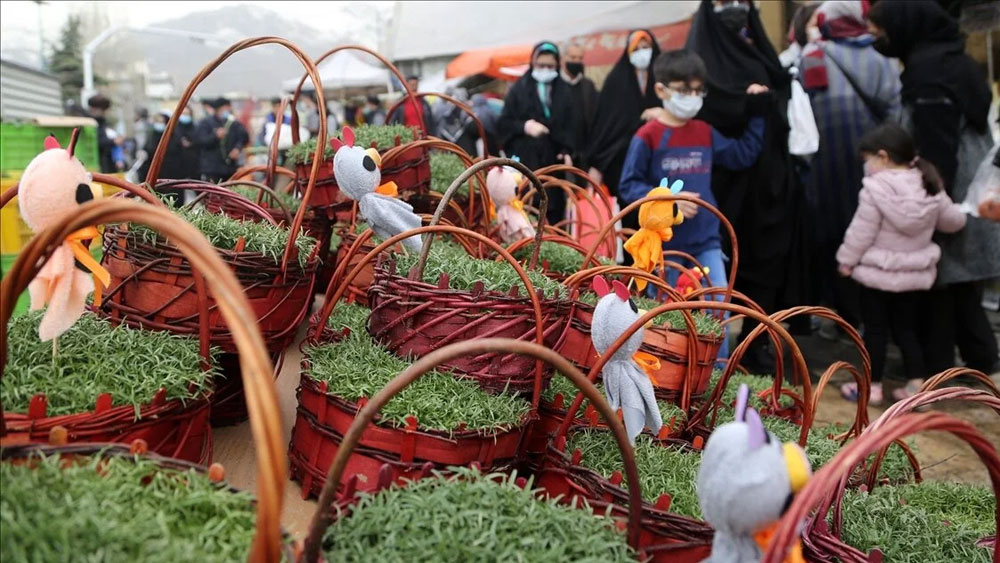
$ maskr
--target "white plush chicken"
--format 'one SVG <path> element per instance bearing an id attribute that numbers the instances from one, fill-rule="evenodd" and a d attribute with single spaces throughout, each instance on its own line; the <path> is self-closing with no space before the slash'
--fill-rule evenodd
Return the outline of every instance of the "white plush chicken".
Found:
<path id="1" fill-rule="evenodd" d="M 343 129 L 343 142 L 335 138 L 329 142 L 335 152 L 334 161 L 334 172 L 337 183 L 341 191 L 350 198 L 358 202 L 360 214 L 378 236 L 384 239 L 421 227 L 421 218 L 413 212 L 412 206 L 395 198 L 396 188 L 394 181 L 381 185 L 380 156 L 376 149 L 354 146 L 354 132 L 349 126 Z M 418 253 L 422 247 L 422 238 L 418 235 L 414 235 L 402 241 L 405 247 Z"/>

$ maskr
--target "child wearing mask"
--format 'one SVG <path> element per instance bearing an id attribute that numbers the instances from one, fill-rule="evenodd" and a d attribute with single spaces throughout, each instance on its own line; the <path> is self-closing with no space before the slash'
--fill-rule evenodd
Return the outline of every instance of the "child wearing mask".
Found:
<path id="1" fill-rule="evenodd" d="M 694 119 L 701 107 L 706 91 L 705 83 L 706 69 L 700 57 L 692 51 L 681 49 L 663 53 L 654 62 L 655 91 L 663 106 L 657 117 L 641 127 L 632 139 L 624 162 L 619 191 L 624 206 L 642 198 L 664 178 L 684 181 L 684 190 L 680 193 L 695 196 L 714 206 L 716 202 L 711 189 L 712 166 L 716 165 L 737 171 L 752 166 L 758 157 L 763 144 L 764 120 L 759 115 L 766 107 L 767 88 L 758 84 L 748 85 L 747 92 L 753 101 L 747 108 L 753 116 L 740 139 L 726 138 L 704 121 Z M 708 279 L 713 287 L 725 287 L 728 283 L 721 244 L 719 220 L 715 215 L 688 201 L 679 201 L 678 207 L 684 217 L 684 222 L 673 229 L 673 237 L 663 245 L 664 250 L 679 250 L 691 255 L 708 270 Z M 676 285 L 679 272 L 672 270 L 667 275 L 668 284 Z M 724 344 L 719 357 L 728 356 L 728 347 Z"/>
<path id="2" fill-rule="evenodd" d="M 836 255 L 840 275 L 852 278 L 862 286 L 861 315 L 864 328 L 864 343 L 871 357 L 871 378 L 870 405 L 883 402 L 882 380 L 889 334 L 901 350 L 905 372 L 911 377 L 906 386 L 894 390 L 893 398 L 900 401 L 916 392 L 926 372 L 922 349 L 916 332 L 921 315 L 919 301 L 920 293 L 934 286 L 941 249 L 932 240 L 935 230 L 945 233 L 955 233 L 965 226 L 967 218 L 943 189 L 943 181 L 933 164 L 917 156 L 914 141 L 906 131 L 890 122 L 869 131 L 859 142 L 859 151 L 864 162 L 864 176 L 857 209 Z M 851 382 L 840 387 L 842 395 L 849 400 L 857 400 L 857 385 Z"/>

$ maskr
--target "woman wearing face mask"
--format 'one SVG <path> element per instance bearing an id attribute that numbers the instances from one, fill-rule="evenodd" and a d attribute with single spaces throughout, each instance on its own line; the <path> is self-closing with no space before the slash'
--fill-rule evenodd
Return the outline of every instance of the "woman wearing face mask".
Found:
<path id="1" fill-rule="evenodd" d="M 179 136 L 179 140 L 181 148 L 179 160 L 180 166 L 177 177 L 181 179 L 196 179 L 200 178 L 199 166 L 199 150 L 195 140 L 195 126 L 192 109 L 189 107 L 184 107 L 181 115 L 179 116 L 177 125 L 175 129 L 175 135 Z"/>
<path id="2" fill-rule="evenodd" d="M 635 30 L 628 35 L 626 48 L 606 78 L 599 95 L 588 147 L 586 152 L 590 175 L 597 182 L 607 186 L 612 195 L 617 196 L 625 155 L 632 137 L 642 124 L 657 116 L 661 103 L 655 92 L 651 64 L 661 52 L 651 33 L 646 30 Z M 637 212 L 628 216 L 622 224 L 627 228 L 638 228 Z"/>
<path id="3" fill-rule="evenodd" d="M 900 58 L 905 68 L 901 76 L 904 126 L 912 133 L 920 156 L 937 166 L 946 191 L 953 201 L 963 201 L 975 171 L 994 142 L 987 122 L 991 93 L 985 77 L 973 60 L 965 54 L 965 42 L 957 24 L 936 2 L 883 0 L 873 6 L 867 15 L 870 31 L 875 37 L 874 48 L 885 56 Z M 941 250 L 936 282 L 923 308 L 922 341 L 928 373 L 932 374 L 956 365 L 954 350 L 957 345 L 965 365 L 989 373 L 998 369 L 998 351 L 997 342 L 981 304 L 983 281 L 1000 277 L 1000 224 L 970 216 L 966 229 L 954 235 L 939 235 L 934 238 Z"/>
<path id="4" fill-rule="evenodd" d="M 572 110 L 572 93 L 568 84 L 559 78 L 559 51 L 552 42 L 544 41 L 534 47 L 529 70 L 510 89 L 506 97 L 503 109 L 497 124 L 499 140 L 507 156 L 516 156 L 531 170 L 558 163 L 572 164 L 571 156 L 573 148 L 571 114 Z M 552 188 L 549 192 L 549 207 L 547 215 L 550 222 L 555 223 L 563 219 L 565 208 L 564 196 L 561 190 Z"/>
<path id="5" fill-rule="evenodd" d="M 700 55 L 707 68 L 707 95 L 698 118 L 707 122 L 727 137 L 739 138 L 748 125 L 752 101 L 747 89 L 752 83 L 767 86 L 770 92 L 764 119 L 764 139 L 761 154 L 753 166 L 741 171 L 715 167 L 712 174 L 712 189 L 721 210 L 734 227 L 739 245 L 740 262 L 735 287 L 770 313 L 783 307 L 805 303 L 808 247 L 801 240 L 803 227 L 798 224 L 805 205 L 788 150 L 787 104 L 791 93 L 791 80 L 766 36 L 755 7 L 749 2 L 703 0 L 693 20 L 685 47 Z M 756 338 L 742 362 L 753 373 L 774 373 L 774 357 L 765 338 Z M 740 340 L 747 336 L 757 323 L 744 322 Z M 731 253 L 727 237 L 722 237 L 726 254 Z"/>
<path id="6" fill-rule="evenodd" d="M 816 254 L 814 264 L 816 291 L 822 304 L 835 308 L 844 319 L 857 327 L 861 319 L 859 286 L 851 280 L 836 275 L 837 265 L 834 255 L 857 208 L 862 175 L 861 162 L 855 157 L 861 136 L 883 121 L 896 119 L 900 110 L 898 71 L 895 64 L 872 49 L 873 37 L 868 32 L 864 17 L 868 3 L 857 1 L 824 1 L 807 22 L 805 30 L 809 40 L 803 51 L 799 78 L 810 99 L 820 139 L 819 148 L 811 160 L 811 168 L 806 187 L 808 222 Z M 837 336 L 831 326 L 825 326 L 819 334 L 829 338 Z"/>

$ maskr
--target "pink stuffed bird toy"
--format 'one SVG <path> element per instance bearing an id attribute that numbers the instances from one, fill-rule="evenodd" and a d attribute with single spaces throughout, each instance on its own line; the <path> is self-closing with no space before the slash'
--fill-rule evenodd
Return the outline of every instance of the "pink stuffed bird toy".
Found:
<path id="1" fill-rule="evenodd" d="M 501 239 L 508 244 L 527 238 L 533 238 L 536 232 L 523 209 L 523 204 L 517 197 L 517 189 L 520 178 L 519 174 L 505 167 L 497 167 L 490 170 L 487 176 L 487 188 L 495 207 L 495 213 Z"/>
<path id="2" fill-rule="evenodd" d="M 106 288 L 110 282 L 110 275 L 91 255 L 85 245 L 100 235 L 93 225 L 73 233 L 58 247 L 29 285 L 30 305 L 31 311 L 47 307 L 39 327 L 39 335 L 42 341 L 53 340 L 70 328 L 84 314 L 87 295 L 94 291 L 96 304 L 100 302 L 101 284 Z M 38 233 L 79 212 L 80 206 L 99 197 L 100 193 L 92 183 L 92 177 L 73 153 L 79 131 L 74 129 L 68 148 L 63 150 L 54 136 L 47 137 L 44 145 L 46 150 L 35 157 L 26 168 L 19 182 L 18 195 L 20 214 L 32 231 Z"/>

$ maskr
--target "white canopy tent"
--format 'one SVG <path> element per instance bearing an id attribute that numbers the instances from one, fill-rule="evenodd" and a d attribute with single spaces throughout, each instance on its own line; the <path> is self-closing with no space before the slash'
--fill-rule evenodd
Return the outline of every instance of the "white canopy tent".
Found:
<path id="1" fill-rule="evenodd" d="M 391 92 L 396 88 L 393 84 L 393 75 L 376 59 L 367 54 L 344 50 L 337 52 L 323 61 L 319 66 L 319 72 L 324 90 L 329 91 L 348 88 L 384 86 Z M 284 91 L 293 92 L 301 79 L 301 75 L 283 81 L 282 86 Z M 307 79 L 303 86 L 303 90 L 310 91 L 314 89 L 311 81 Z"/>

